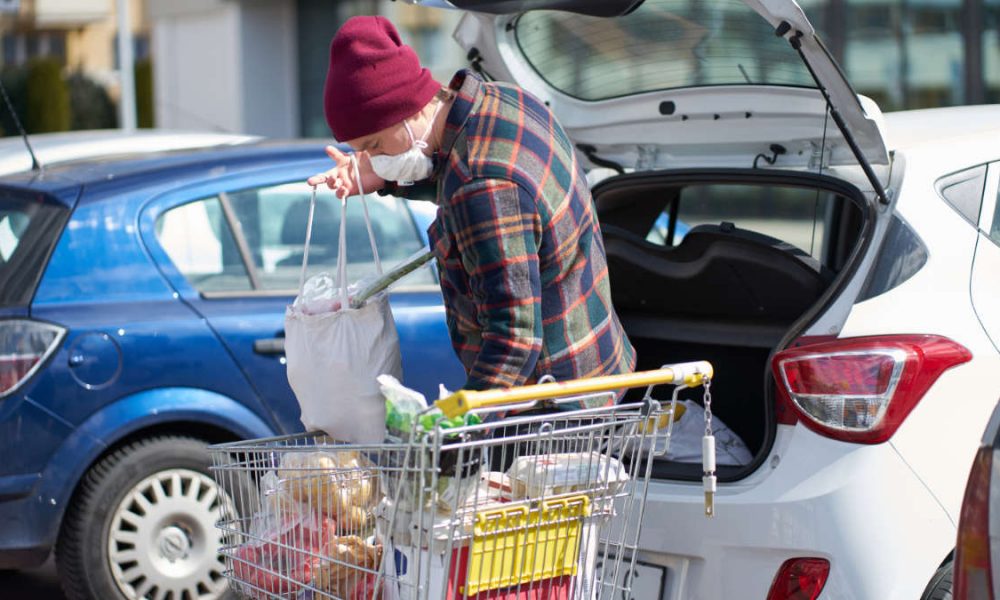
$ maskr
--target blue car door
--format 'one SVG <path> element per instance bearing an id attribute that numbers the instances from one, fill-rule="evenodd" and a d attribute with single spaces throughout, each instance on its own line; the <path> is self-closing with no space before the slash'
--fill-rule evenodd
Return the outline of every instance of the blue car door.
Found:
<path id="1" fill-rule="evenodd" d="M 298 406 L 287 381 L 284 352 L 284 316 L 286 306 L 292 302 L 299 286 L 311 189 L 302 182 L 308 170 L 298 176 L 286 170 L 277 171 L 268 179 L 242 177 L 152 203 L 144 222 L 152 228 L 151 252 L 183 298 L 210 324 L 270 409 L 282 432 L 301 431 Z M 464 373 L 450 346 L 440 292 L 433 273 L 425 268 L 410 275 L 392 292 L 391 303 L 400 338 L 405 384 L 436 398 L 438 382 L 454 389 L 464 382 Z M 369 196 L 368 203 L 381 260 L 386 268 L 412 255 L 424 242 L 405 201 L 391 197 Z M 317 194 L 308 275 L 325 271 L 334 275 L 340 222 L 340 203 L 328 189 Z M 353 281 L 376 273 L 360 202 L 353 199 L 347 205 L 348 280 Z"/>

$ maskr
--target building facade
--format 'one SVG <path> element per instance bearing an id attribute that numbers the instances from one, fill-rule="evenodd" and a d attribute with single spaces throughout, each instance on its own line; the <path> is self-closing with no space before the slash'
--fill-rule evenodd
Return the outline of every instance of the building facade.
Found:
<path id="1" fill-rule="evenodd" d="M 117 98 L 119 87 L 119 71 L 117 38 L 118 26 L 115 0 L 22 0 L 8 3 L 0 10 L 0 60 L 4 66 L 20 66 L 35 58 L 53 58 L 64 66 L 67 71 L 79 71 L 105 86 L 113 97 Z M 150 53 L 148 20 L 144 0 L 129 0 L 129 14 L 133 36 L 133 55 L 136 61 L 148 58 Z"/>
<path id="2" fill-rule="evenodd" d="M 465 55 L 450 37 L 459 15 L 455 12 L 421 8 L 389 0 L 130 0 L 137 59 L 153 56 L 156 125 L 160 127 L 252 133 L 277 137 L 327 137 L 321 101 L 331 36 L 346 19 L 355 14 L 384 14 L 392 20 L 440 81 L 447 82 L 454 70 L 465 64 Z M 965 104 L 1000 103 L 1000 0 L 798 0 L 858 91 L 876 100 L 884 111 Z M 0 5 L 0 48 L 3 64 L 20 64 L 37 56 L 56 56 L 69 69 L 81 69 L 116 92 L 118 78 L 114 0 L 8 0 Z M 685 10 L 696 4 L 719 8 L 741 0 L 646 0 Z"/>
<path id="3" fill-rule="evenodd" d="M 350 16 L 361 14 L 384 14 L 398 26 L 404 41 L 415 47 L 425 65 L 444 83 L 462 63 L 462 54 L 449 36 L 459 14 L 421 8 L 386 0 L 147 0 L 152 27 L 157 126 L 186 129 L 207 129 L 282 137 L 329 137 L 322 106 L 322 93 L 329 57 L 329 43 L 336 30 Z"/>
<path id="4" fill-rule="evenodd" d="M 884 111 L 943 106 L 1000 102 L 1000 0 L 801 0 L 804 9 L 821 33 L 829 50 L 840 63 L 858 92 L 875 99 Z"/>

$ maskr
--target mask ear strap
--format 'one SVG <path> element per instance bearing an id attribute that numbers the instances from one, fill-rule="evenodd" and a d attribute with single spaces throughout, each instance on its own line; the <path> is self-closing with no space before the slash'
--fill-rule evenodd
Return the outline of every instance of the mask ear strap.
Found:
<path id="1" fill-rule="evenodd" d="M 410 137 L 412 145 L 422 149 L 424 149 L 428 147 L 427 139 L 431 131 L 434 122 L 443 104 L 440 99 L 429 121 L 430 124 L 420 139 L 416 139 L 408 122 L 404 121 L 403 123 Z"/>
<path id="2" fill-rule="evenodd" d="M 425 131 L 419 142 L 421 148 L 426 148 L 428 145 L 427 140 L 432 130 L 433 125 L 444 103 L 442 101 L 438 100 L 434 111 L 429 121 L 429 126 Z"/>
<path id="3" fill-rule="evenodd" d="M 423 137 L 421 139 L 417 139 L 414 135 L 411 127 L 408 122 L 404 121 L 403 124 L 406 129 L 411 140 L 412 146 L 417 147 L 422 149 L 427 147 L 427 144 Z"/>

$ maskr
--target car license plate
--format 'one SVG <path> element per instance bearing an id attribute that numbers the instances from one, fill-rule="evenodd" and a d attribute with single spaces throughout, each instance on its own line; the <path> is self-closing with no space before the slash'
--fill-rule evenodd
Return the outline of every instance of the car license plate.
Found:
<path id="1" fill-rule="evenodd" d="M 620 592 L 620 596 L 616 596 L 613 600 L 661 600 L 666 577 L 666 569 L 660 566 L 637 561 L 630 570 L 626 560 L 619 570 L 615 583 L 615 588 L 620 589 L 630 586 L 630 592 Z M 603 576 L 602 569 L 603 563 L 599 560 L 597 567 L 599 577 Z M 606 575 L 611 578 L 612 573 Z"/>

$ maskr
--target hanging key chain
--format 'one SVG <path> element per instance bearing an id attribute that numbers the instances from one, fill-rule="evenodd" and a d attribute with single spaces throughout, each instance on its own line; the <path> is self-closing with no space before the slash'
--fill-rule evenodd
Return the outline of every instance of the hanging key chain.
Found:
<path id="1" fill-rule="evenodd" d="M 703 481 L 705 512 L 705 517 L 714 517 L 715 509 L 715 494 L 717 489 L 716 466 L 716 451 L 715 440 L 712 430 L 711 394 L 710 390 L 711 384 L 711 378 L 703 376 L 704 398 L 705 432 L 702 442 L 703 470 Z"/>

